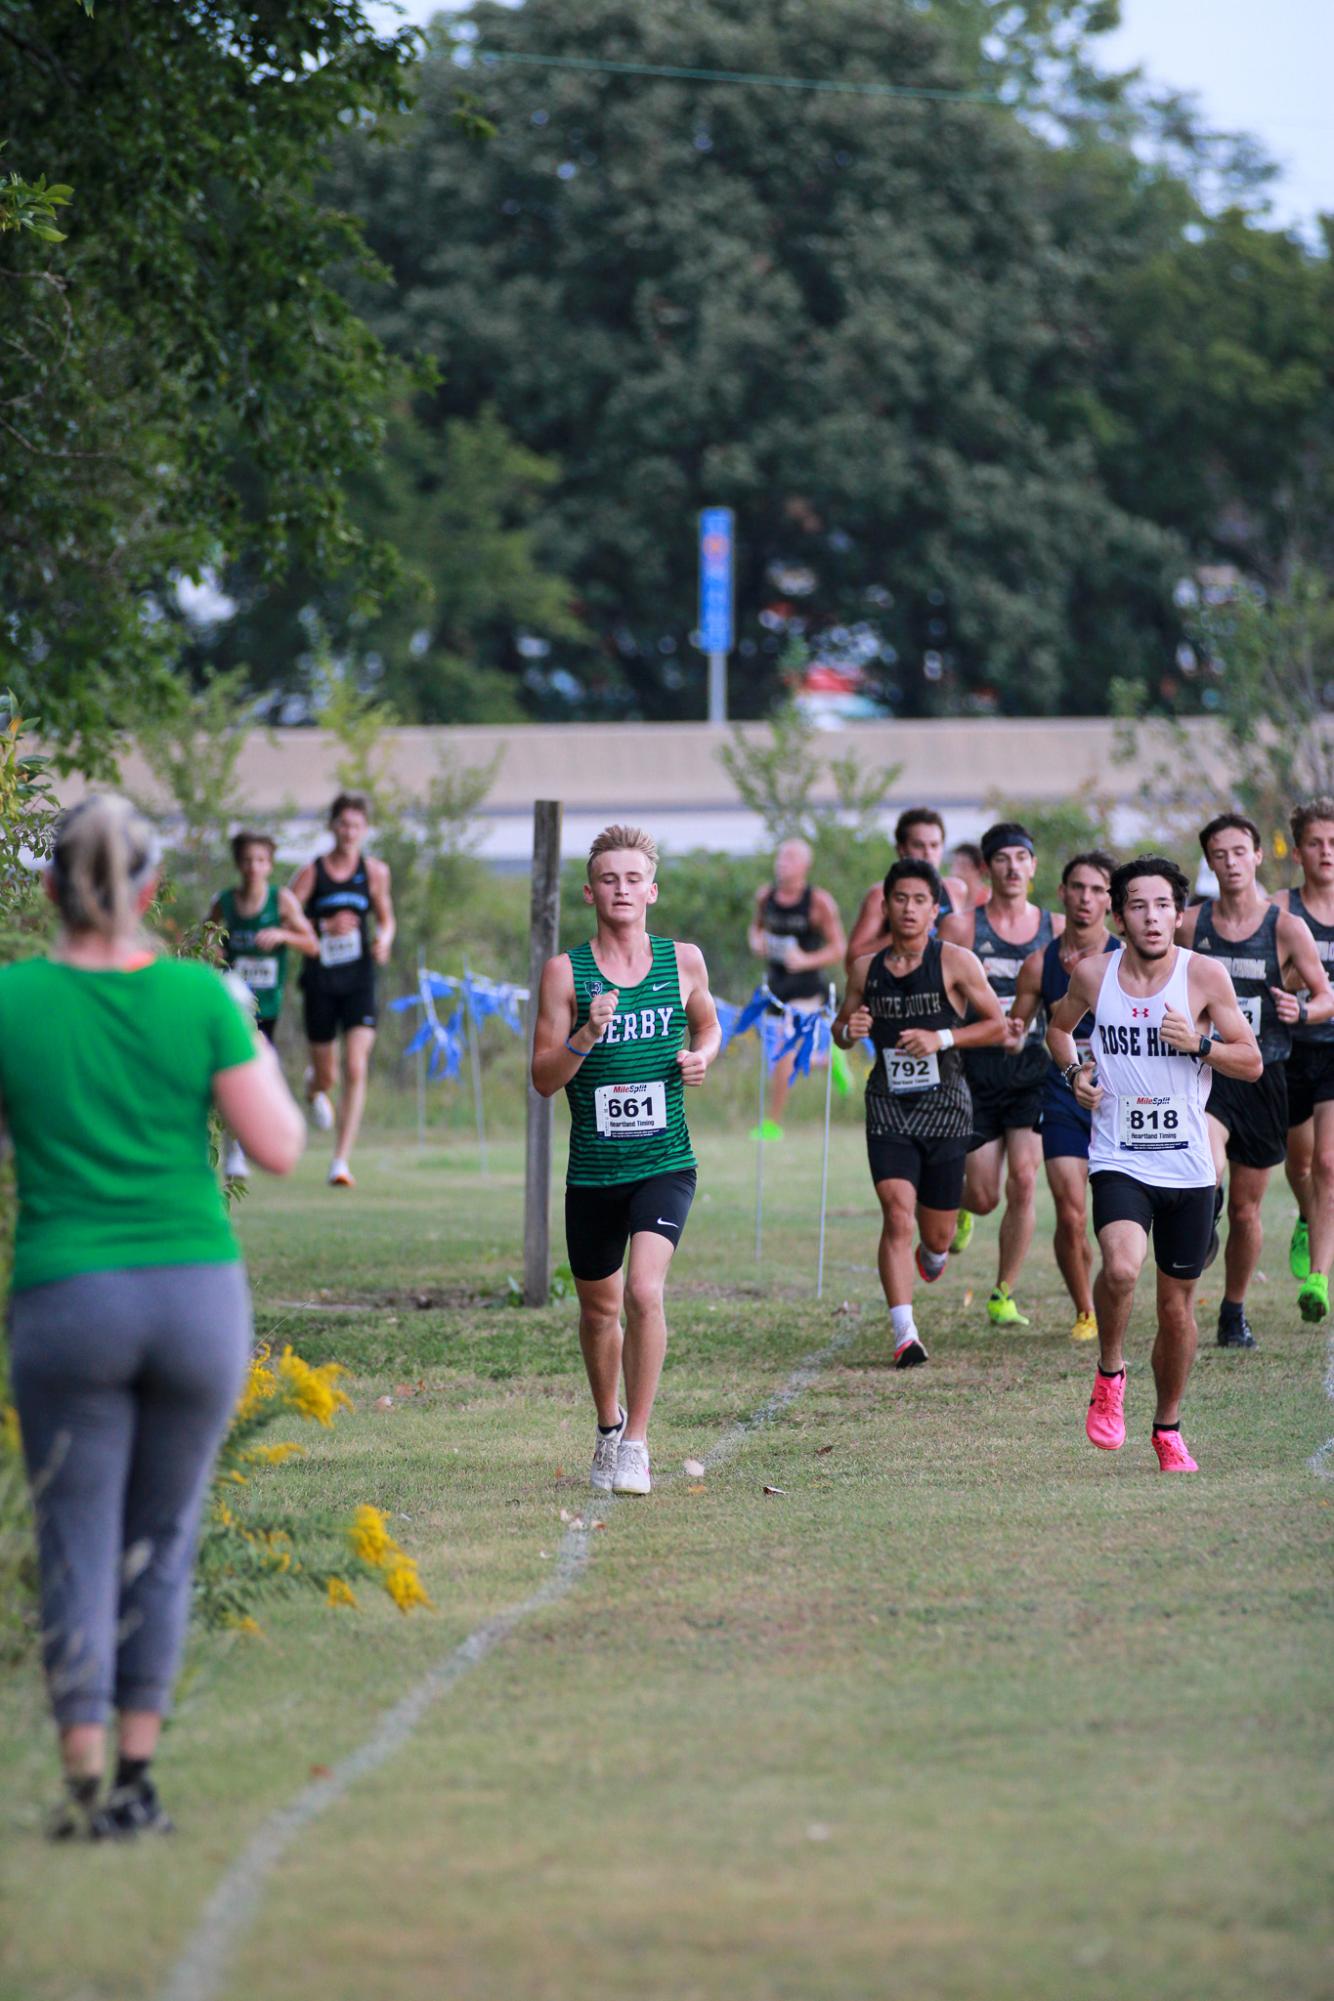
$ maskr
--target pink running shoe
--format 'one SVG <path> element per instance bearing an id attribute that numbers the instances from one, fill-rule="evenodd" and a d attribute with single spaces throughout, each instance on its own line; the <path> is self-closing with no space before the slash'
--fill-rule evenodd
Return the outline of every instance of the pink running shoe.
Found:
<path id="1" fill-rule="evenodd" d="M 1126 1433 L 1123 1411 L 1126 1378 L 1124 1368 L 1118 1376 L 1108 1377 L 1096 1370 L 1092 1397 L 1089 1404 L 1085 1427 L 1088 1438 L 1098 1448 L 1111 1451 L 1118 1450 L 1124 1444 Z"/>
<path id="2" fill-rule="evenodd" d="M 1199 1470 L 1178 1430 L 1153 1431 L 1152 1442 L 1157 1455 L 1161 1472 L 1193 1472 Z"/>

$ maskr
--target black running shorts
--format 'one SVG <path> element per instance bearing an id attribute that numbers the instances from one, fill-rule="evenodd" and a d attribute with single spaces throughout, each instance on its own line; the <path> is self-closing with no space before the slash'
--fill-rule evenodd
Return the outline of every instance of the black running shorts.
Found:
<path id="1" fill-rule="evenodd" d="M 377 1024 L 377 1004 L 374 978 L 365 978 L 347 990 L 330 992 L 313 982 L 302 987 L 306 1039 L 312 1043 L 332 1043 L 340 1032 L 359 1027 L 374 1029 Z"/>
<path id="2" fill-rule="evenodd" d="M 1281 1061 L 1266 1064 L 1260 1079 L 1252 1084 L 1215 1073 L 1205 1110 L 1227 1128 L 1226 1157 L 1231 1163 L 1257 1169 L 1273 1168 L 1285 1159 L 1289 1119 L 1286 1064 Z"/>
<path id="3" fill-rule="evenodd" d="M 1213 1236 L 1216 1208 L 1216 1186 L 1155 1187 L 1118 1170 L 1098 1169 L 1089 1175 L 1095 1235 L 1112 1222 L 1127 1221 L 1138 1223 L 1152 1240 L 1157 1269 L 1174 1279 L 1196 1280 L 1203 1272 Z"/>
<path id="4" fill-rule="evenodd" d="M 973 1110 L 973 1131 L 967 1143 L 970 1152 L 995 1139 L 1003 1139 L 1007 1132 L 1016 1129 L 1038 1129 L 1041 1125 L 1046 1084 L 1045 1076 L 1039 1076 L 1036 1081 L 1006 1088 L 995 1088 L 968 1078 Z"/>
<path id="5" fill-rule="evenodd" d="M 965 1138 L 913 1138 L 900 1135 L 877 1135 L 867 1131 L 867 1151 L 873 1183 L 896 1179 L 912 1183 L 922 1207 L 944 1211 L 957 1210 L 962 1199 L 968 1143 Z"/>
<path id="6" fill-rule="evenodd" d="M 1290 1129 L 1311 1118 L 1317 1105 L 1334 1100 L 1334 1042 L 1295 1041 L 1286 1065 L 1288 1105 L 1287 1121 Z"/>
<path id="7" fill-rule="evenodd" d="M 577 1279 L 592 1282 L 608 1277 L 622 1266 L 630 1237 L 643 1231 L 658 1234 L 676 1245 L 682 1236 L 696 1188 L 696 1172 L 693 1168 L 666 1173 L 631 1182 L 602 1186 L 566 1186 L 565 1204 L 567 1254 L 571 1271 Z"/>

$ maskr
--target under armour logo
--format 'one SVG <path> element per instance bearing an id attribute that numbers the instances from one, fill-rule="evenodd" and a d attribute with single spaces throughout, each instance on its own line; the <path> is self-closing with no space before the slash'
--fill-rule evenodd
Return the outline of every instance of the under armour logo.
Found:
<path id="1" fill-rule="evenodd" d="M 1148 1019 L 1150 1012 L 1149 1007 L 1140 1008 L 1132 1006 L 1131 1011 L 1132 1017 L 1137 1019 L 1141 1018 Z"/>

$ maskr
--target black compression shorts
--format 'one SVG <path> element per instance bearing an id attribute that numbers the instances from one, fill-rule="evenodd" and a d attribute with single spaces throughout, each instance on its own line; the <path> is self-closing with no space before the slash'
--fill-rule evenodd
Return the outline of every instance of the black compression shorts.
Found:
<path id="1" fill-rule="evenodd" d="M 1170 1277 L 1183 1280 L 1197 1280 L 1204 1269 L 1215 1227 L 1216 1186 L 1160 1187 L 1147 1184 L 1120 1170 L 1098 1169 L 1089 1175 L 1095 1235 L 1112 1222 L 1133 1221 L 1151 1236 L 1157 1268 Z"/>
<path id="2" fill-rule="evenodd" d="M 1041 1124 L 1046 1084 L 1045 1076 L 1040 1076 L 1036 1081 L 999 1089 L 968 1078 L 973 1110 L 973 1131 L 967 1143 L 967 1150 L 972 1151 L 993 1140 L 1003 1138 L 1008 1131 L 1018 1129 L 1038 1129 Z"/>
<path id="3" fill-rule="evenodd" d="M 1285 1159 L 1288 1124 L 1287 1072 L 1285 1062 L 1266 1063 L 1260 1079 L 1251 1083 L 1215 1074 L 1205 1110 L 1227 1128 L 1226 1158 L 1231 1163 L 1257 1169 L 1273 1168 Z"/>
<path id="4" fill-rule="evenodd" d="M 656 1233 L 676 1245 L 683 1233 L 696 1186 L 696 1172 L 694 1168 L 665 1173 L 630 1182 L 598 1186 L 567 1186 L 565 1198 L 566 1237 L 569 1266 L 574 1277 L 589 1282 L 604 1279 L 621 1268 L 631 1236 L 643 1232 Z"/>
<path id="5" fill-rule="evenodd" d="M 965 1138 L 913 1138 L 900 1135 L 877 1135 L 867 1131 L 867 1147 L 872 1181 L 899 1180 L 910 1182 L 922 1207 L 944 1211 L 957 1210 L 962 1199 L 968 1143 Z"/>
<path id="6" fill-rule="evenodd" d="M 305 1032 L 310 1043 L 332 1043 L 340 1032 L 359 1027 L 374 1029 L 377 1024 L 377 1004 L 374 978 L 367 977 L 345 991 L 329 992 L 313 982 L 302 988 Z"/>
<path id="7" fill-rule="evenodd" d="M 1296 1041 L 1286 1062 L 1289 1129 L 1311 1118 L 1317 1105 L 1334 1100 L 1334 1043 Z"/>

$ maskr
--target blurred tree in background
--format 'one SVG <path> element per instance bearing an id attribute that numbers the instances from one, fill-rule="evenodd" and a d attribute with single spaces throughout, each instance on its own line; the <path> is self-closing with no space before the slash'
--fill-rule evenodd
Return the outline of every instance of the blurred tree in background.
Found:
<path id="1" fill-rule="evenodd" d="M 271 577 L 297 561 L 372 600 L 398 569 L 389 545 L 377 546 L 352 518 L 347 484 L 376 461 L 386 400 L 400 373 L 330 279 L 335 263 L 370 272 L 355 226 L 317 200 L 313 181 L 332 134 L 401 102 L 417 37 L 377 35 L 355 0 L 242 7 L 213 0 L 183 6 L 136 0 L 0 0 L 0 132 L 11 189 L 0 219 L 28 215 L 45 179 L 69 198 L 54 221 L 5 230 L 0 292 L 0 676 L 89 767 L 104 763 L 116 729 L 133 726 L 160 703 L 177 653 L 173 582 L 250 551 Z"/>
<path id="2" fill-rule="evenodd" d="M 572 584 L 591 645 L 544 619 L 494 635 L 484 658 L 488 702 L 501 675 L 528 714 L 700 715 L 704 664 L 691 645 L 697 506 L 716 501 L 738 510 L 740 630 L 731 686 L 737 714 L 764 714 L 781 692 L 779 661 L 794 635 L 863 662 L 882 699 L 899 713 L 1103 712 L 1117 675 L 1169 706 L 1198 706 L 1209 685 L 1180 670 L 1173 584 L 1200 562 L 1232 560 L 1263 576 L 1288 557 L 1294 537 L 1329 532 L 1316 501 L 1326 491 L 1334 346 L 1329 260 L 1263 221 L 1269 167 L 1251 144 L 1207 132 L 1183 99 L 1096 71 L 1097 32 L 1115 23 L 1115 5 L 1053 0 L 999 10 L 984 0 L 823 0 L 818 8 L 782 0 L 532 0 L 516 11 L 483 3 L 438 23 L 412 116 L 391 122 L 388 146 L 355 132 L 339 145 L 331 187 L 396 277 L 393 292 L 351 294 L 392 350 L 437 362 L 441 386 L 416 402 L 421 430 L 440 439 L 484 413 L 555 472 L 531 525 L 544 562 Z M 602 61 L 900 86 L 959 99 L 861 96 L 604 72 Z M 476 145 L 458 127 L 459 83 L 476 94 L 496 137 Z M 421 688 L 415 714 L 466 715 L 462 689 Z"/>

